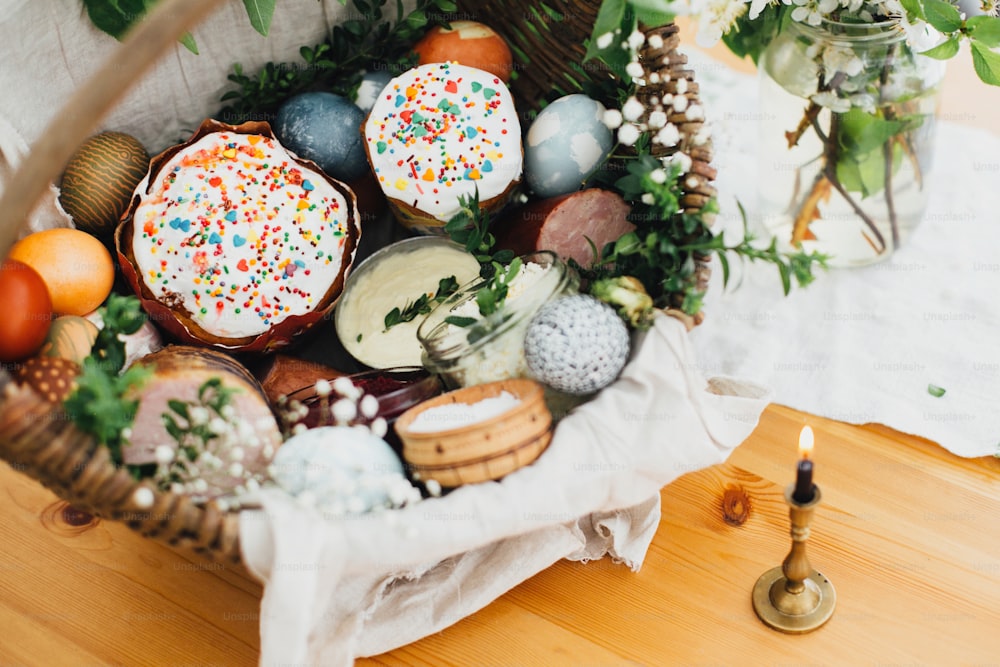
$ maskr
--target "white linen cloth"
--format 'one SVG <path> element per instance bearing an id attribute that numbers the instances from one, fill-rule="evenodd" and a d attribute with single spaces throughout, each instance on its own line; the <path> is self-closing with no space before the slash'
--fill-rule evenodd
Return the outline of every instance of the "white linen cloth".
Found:
<path id="1" fill-rule="evenodd" d="M 775 268 L 761 264 L 733 270 L 739 286 L 722 291 L 718 280 L 706 301 L 706 321 L 691 335 L 705 371 L 753 378 L 775 389 L 775 402 L 821 416 L 854 424 L 877 423 L 934 441 L 956 454 L 969 457 L 996 454 L 1000 443 L 1000 190 L 1000 138 L 979 130 L 939 120 L 927 213 L 908 243 L 885 262 L 859 269 L 834 269 L 820 273 L 815 283 L 784 298 Z M 722 225 L 733 229 L 740 225 L 735 201 L 741 201 L 753 221 L 758 176 L 764 171 L 757 164 L 757 77 L 735 72 L 695 51 L 689 57 L 700 83 L 707 119 L 713 124 Z M 936 398 L 928 390 L 930 384 L 947 391 Z"/>
<path id="2" fill-rule="evenodd" d="M 443 497 L 425 500 L 403 510 L 330 521 L 297 505 L 281 492 L 263 496 L 263 510 L 242 512 L 240 530 L 244 563 L 266 584 L 261 610 L 262 663 L 347 665 L 357 656 L 376 655 L 438 631 L 479 609 L 509 589 L 562 558 L 584 561 L 608 556 L 638 570 L 659 522 L 659 490 L 680 475 L 724 461 L 735 447 L 751 433 L 770 397 L 762 386 L 729 378 L 703 379 L 683 324 L 662 314 L 637 346 L 620 380 L 561 421 L 549 447 L 535 463 L 495 482 L 464 486 Z"/>

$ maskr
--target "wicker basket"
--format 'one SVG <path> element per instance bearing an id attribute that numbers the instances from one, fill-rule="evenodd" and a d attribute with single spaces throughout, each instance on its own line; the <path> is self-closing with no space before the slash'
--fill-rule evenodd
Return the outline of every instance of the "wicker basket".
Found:
<path id="1" fill-rule="evenodd" d="M 160 491 L 146 481 L 138 481 L 112 463 L 107 449 L 76 430 L 57 405 L 50 404 L 26 387 L 18 386 L 6 371 L 0 369 L 0 458 L 37 480 L 77 508 L 109 520 L 121 521 L 144 535 L 224 561 L 240 561 L 238 513 L 221 511 L 212 504 L 196 505 L 187 497 Z M 48 182 L 54 182 L 74 147 L 82 142 L 90 128 L 67 120 L 82 117 L 98 121 L 161 53 L 173 45 L 176 38 L 215 8 L 222 0 L 179 0 L 161 3 L 119 49 L 129 57 L 114 58 L 98 72 L 93 83 L 71 98 L 10 183 L 0 204 L 0 255 L 4 254 Z M 578 91 L 588 77 L 607 75 L 599 70 L 580 68 L 584 40 L 588 37 L 600 3 L 551 0 L 461 0 L 457 17 L 477 19 L 497 29 L 511 44 L 518 76 L 511 86 L 517 99 L 535 109 L 560 94 Z M 714 195 L 710 182 L 714 175 L 709 150 L 695 149 L 691 139 L 702 123 L 686 122 L 680 125 L 682 139 L 678 148 L 693 156 L 692 177 L 683 179 L 687 193 L 681 204 L 687 210 L 699 209 Z M 671 73 L 664 90 L 686 96 L 696 103 L 698 91 L 684 56 L 675 52 L 679 42 L 675 25 L 655 29 L 664 38 L 664 49 L 642 54 L 654 66 Z M 675 88 L 680 79 L 688 82 L 682 94 Z M 698 277 L 707 283 L 707 268 L 701 266 Z"/>

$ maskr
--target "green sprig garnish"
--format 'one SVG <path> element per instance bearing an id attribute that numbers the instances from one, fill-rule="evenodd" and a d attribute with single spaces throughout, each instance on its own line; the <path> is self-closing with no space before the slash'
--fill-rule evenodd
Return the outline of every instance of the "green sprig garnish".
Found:
<path id="1" fill-rule="evenodd" d="M 443 229 L 452 241 L 462 246 L 480 262 L 482 277 L 487 278 L 491 277 L 495 264 L 507 265 L 515 258 L 513 251 L 507 250 L 494 251 L 496 238 L 490 231 L 490 217 L 488 212 L 480 206 L 478 189 L 470 196 L 461 195 L 458 199 L 460 210 L 445 225 Z"/>
<path id="2" fill-rule="evenodd" d="M 384 321 L 385 331 L 401 323 L 413 321 L 418 315 L 426 315 L 437 305 L 456 292 L 459 286 L 456 277 L 453 275 L 439 280 L 437 291 L 433 295 L 425 294 L 406 304 L 402 309 L 395 307 L 385 315 Z"/>
<path id="3" fill-rule="evenodd" d="M 523 264 L 520 257 L 514 257 L 506 267 L 498 262 L 493 262 L 491 268 L 491 276 L 477 289 L 475 298 L 480 317 L 487 317 L 499 311 L 507 299 L 509 287 L 519 273 Z M 445 322 L 460 327 L 469 327 L 480 320 L 472 317 L 451 315 L 445 318 Z"/>
<path id="4" fill-rule="evenodd" d="M 151 369 L 134 366 L 122 373 L 125 362 L 125 344 L 121 336 L 136 333 L 146 320 L 137 298 L 112 294 L 99 311 L 103 322 L 89 356 L 83 361 L 81 374 L 77 379 L 77 387 L 62 405 L 68 416 L 79 430 L 91 435 L 110 450 L 112 460 L 117 464 L 122 464 L 121 448 L 124 443 L 123 435 L 132 425 L 139 402 L 134 396 L 135 390 L 145 382 L 152 373 Z"/>

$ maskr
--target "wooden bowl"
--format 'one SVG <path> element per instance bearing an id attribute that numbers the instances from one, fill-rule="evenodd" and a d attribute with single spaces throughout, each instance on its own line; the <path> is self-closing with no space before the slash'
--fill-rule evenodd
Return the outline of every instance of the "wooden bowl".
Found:
<path id="1" fill-rule="evenodd" d="M 552 417 L 544 401 L 542 385 L 532 380 L 512 379 L 467 387 L 443 394 L 410 409 L 398 418 L 394 427 L 403 444 L 403 457 L 415 478 L 425 481 L 435 481 L 445 488 L 498 479 L 536 460 L 549 444 L 552 434 Z M 446 430 L 428 432 L 412 431 L 410 427 L 419 414 L 431 408 L 454 403 L 474 404 L 484 399 L 500 396 L 505 390 L 521 401 L 510 410 L 485 420 Z"/>

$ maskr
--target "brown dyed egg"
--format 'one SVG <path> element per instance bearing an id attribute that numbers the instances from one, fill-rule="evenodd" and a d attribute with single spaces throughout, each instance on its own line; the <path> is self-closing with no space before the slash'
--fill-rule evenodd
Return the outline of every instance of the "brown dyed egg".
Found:
<path id="1" fill-rule="evenodd" d="M 80 366 L 74 362 L 66 359 L 47 357 L 33 357 L 22 365 L 17 374 L 17 379 L 20 383 L 29 387 L 45 400 L 51 403 L 60 404 L 67 399 L 76 387 L 76 378 L 81 372 Z"/>
<path id="2" fill-rule="evenodd" d="M 490 72 L 506 83 L 509 79 L 513 64 L 511 51 L 504 39 L 491 28 L 481 23 L 470 21 L 455 21 L 450 23 L 450 28 L 435 26 L 413 47 L 418 56 L 420 65 L 444 62 L 454 62 Z"/>
<path id="3" fill-rule="evenodd" d="M 151 159 L 142 144 L 129 134 L 108 131 L 92 136 L 83 143 L 68 163 L 62 177 L 59 201 L 63 208 L 72 218 L 77 227 L 103 239 L 109 239 L 130 201 L 133 191 L 146 174 Z"/>

